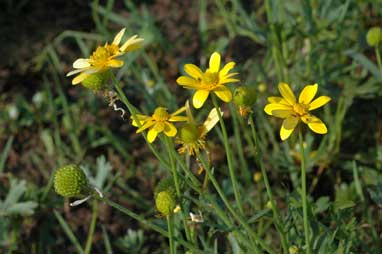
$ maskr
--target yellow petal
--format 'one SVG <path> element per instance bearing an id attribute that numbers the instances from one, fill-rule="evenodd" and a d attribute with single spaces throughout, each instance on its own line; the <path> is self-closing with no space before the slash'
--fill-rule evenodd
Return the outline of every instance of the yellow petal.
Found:
<path id="1" fill-rule="evenodd" d="M 299 119 L 295 117 L 288 117 L 290 118 L 286 118 L 283 122 L 280 131 L 280 137 L 283 141 L 287 139 L 292 133 L 297 125 L 299 121 Z"/>
<path id="2" fill-rule="evenodd" d="M 234 68 L 235 64 L 235 62 L 230 62 L 226 64 L 219 73 L 219 78 L 222 78 L 227 75 L 230 70 Z"/>
<path id="3" fill-rule="evenodd" d="M 172 122 L 187 121 L 188 121 L 188 117 L 184 116 L 171 116 L 169 120 L 168 121 Z"/>
<path id="4" fill-rule="evenodd" d="M 90 74 L 85 72 L 82 72 L 82 73 L 78 75 L 72 80 L 72 84 L 75 85 L 80 83 L 89 76 L 90 76 Z"/>
<path id="5" fill-rule="evenodd" d="M 214 52 L 211 56 L 209 62 L 209 70 L 212 72 L 218 72 L 220 68 L 220 64 L 221 58 L 220 54 L 216 52 Z"/>
<path id="6" fill-rule="evenodd" d="M 196 108 L 201 108 L 204 104 L 209 95 L 209 91 L 205 90 L 197 90 L 193 96 L 193 106 Z"/>
<path id="7" fill-rule="evenodd" d="M 281 97 L 273 96 L 269 97 L 268 96 L 267 101 L 270 103 L 275 103 L 280 104 L 289 105 L 287 101 Z"/>
<path id="8" fill-rule="evenodd" d="M 108 61 L 107 66 L 114 68 L 118 68 L 122 66 L 125 63 L 121 60 L 115 59 L 111 59 L 113 60 Z"/>
<path id="9" fill-rule="evenodd" d="M 318 118 L 312 115 L 308 115 L 301 118 L 302 119 L 304 123 L 306 123 L 311 130 L 316 133 L 321 134 L 326 134 L 327 132 L 327 128 L 325 124 Z"/>
<path id="10" fill-rule="evenodd" d="M 89 59 L 80 58 L 76 60 L 73 64 L 73 68 L 78 69 L 90 67 Z"/>
<path id="11" fill-rule="evenodd" d="M 184 67 L 185 72 L 189 75 L 195 79 L 197 79 L 201 77 L 202 77 L 203 73 L 199 67 L 193 64 L 186 64 Z"/>
<path id="12" fill-rule="evenodd" d="M 326 96 L 321 96 L 311 102 L 309 105 L 309 110 L 313 110 L 318 108 L 328 103 L 331 99 L 330 97 Z"/>
<path id="13" fill-rule="evenodd" d="M 157 130 L 155 131 L 159 133 L 163 131 L 165 127 L 165 123 L 163 122 L 156 122 L 154 126 L 153 125 L 153 129 Z"/>
<path id="14" fill-rule="evenodd" d="M 67 78 L 69 76 L 73 76 L 72 75 L 85 71 L 82 69 L 76 69 L 78 70 L 73 70 L 66 74 Z"/>
<path id="15" fill-rule="evenodd" d="M 156 137 L 157 137 L 158 133 L 154 128 L 152 128 L 148 131 L 147 138 L 149 143 L 153 143 L 151 142 L 155 141 Z"/>
<path id="16" fill-rule="evenodd" d="M 136 117 L 137 119 L 140 123 L 142 125 L 144 121 L 148 119 L 149 118 L 150 118 L 149 116 L 138 114 L 136 114 Z M 130 118 L 132 121 L 132 125 L 136 127 L 139 127 L 136 121 L 135 121 L 133 116 L 130 117 Z"/>
<path id="17" fill-rule="evenodd" d="M 164 131 L 165 135 L 170 136 L 168 137 L 173 137 L 177 134 L 177 130 L 173 124 L 166 122 L 165 125 Z"/>
<path id="18" fill-rule="evenodd" d="M 264 111 L 269 115 L 274 115 L 274 111 L 290 111 L 292 114 L 292 110 L 291 106 L 283 104 L 273 103 L 269 103 L 271 104 L 267 104 L 264 108 Z"/>
<path id="19" fill-rule="evenodd" d="M 229 78 L 227 79 L 223 79 L 219 81 L 219 84 L 223 84 L 230 83 L 238 82 L 241 80 L 237 79 Z"/>
<path id="20" fill-rule="evenodd" d="M 180 108 L 173 113 L 172 112 L 171 116 L 175 116 L 185 111 L 186 111 L 186 107 L 184 106 Z"/>
<path id="21" fill-rule="evenodd" d="M 135 36 L 130 37 L 120 48 L 121 51 L 125 52 L 132 51 L 139 48 L 141 46 L 141 42 L 144 40 L 142 38 L 138 38 L 137 39 L 138 35 L 133 35 Z"/>
<path id="22" fill-rule="evenodd" d="M 119 45 L 119 44 L 125 32 L 126 28 L 124 28 L 119 31 L 121 32 L 117 32 L 119 33 L 115 36 L 113 42 L 111 43 L 115 45 Z"/>
<path id="23" fill-rule="evenodd" d="M 198 81 L 190 77 L 184 76 L 180 76 L 176 81 L 179 85 L 184 86 L 188 88 L 193 88 L 197 87 L 198 83 Z"/>
<path id="24" fill-rule="evenodd" d="M 232 94 L 230 90 L 226 87 L 224 86 L 220 86 L 216 88 L 212 91 L 223 101 L 226 102 L 230 102 L 232 99 Z"/>
<path id="25" fill-rule="evenodd" d="M 278 88 L 282 96 L 289 104 L 293 105 L 296 101 L 296 99 L 289 85 L 285 83 L 279 83 Z"/>
<path id="26" fill-rule="evenodd" d="M 316 84 L 312 85 L 308 85 L 304 87 L 299 96 L 299 103 L 305 104 L 309 104 L 312 100 L 316 94 L 317 93 L 318 85 L 319 84 Z"/>
<path id="27" fill-rule="evenodd" d="M 148 128 L 149 128 L 155 124 L 155 121 L 151 119 L 143 123 L 143 125 L 135 132 L 138 133 L 139 133 L 147 129 Z"/>

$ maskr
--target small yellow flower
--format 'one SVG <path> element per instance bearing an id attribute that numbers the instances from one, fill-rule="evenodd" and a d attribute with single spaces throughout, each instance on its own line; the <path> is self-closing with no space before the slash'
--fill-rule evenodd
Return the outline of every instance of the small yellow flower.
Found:
<path id="1" fill-rule="evenodd" d="M 158 134 L 162 132 L 169 137 L 174 137 L 177 133 L 177 129 L 171 122 L 187 121 L 187 116 L 177 116 L 186 110 L 184 106 L 175 112 L 171 114 L 168 113 L 166 108 L 162 107 L 157 107 L 154 112 L 152 116 L 143 115 L 139 114 L 135 115 L 140 123 L 140 125 L 131 117 L 132 121 L 132 125 L 140 128 L 135 132 L 139 133 L 149 128 L 150 128 L 147 135 L 147 140 L 151 143 L 155 140 Z"/>
<path id="2" fill-rule="evenodd" d="M 262 173 L 260 172 L 256 172 L 255 174 L 254 172 L 253 178 L 256 183 L 260 182 L 262 178 Z"/>
<path id="3" fill-rule="evenodd" d="M 206 149 L 206 136 L 209 131 L 216 125 L 219 120 L 218 114 L 215 108 L 211 110 L 207 118 L 203 124 L 197 124 L 194 119 L 191 112 L 188 101 L 186 103 L 186 110 L 188 119 L 188 123 L 182 125 L 180 129 L 180 135 L 176 142 L 182 145 L 178 150 L 180 154 L 187 153 L 190 155 L 194 155 L 201 150 Z M 223 113 L 221 111 L 221 116 Z"/>
<path id="4" fill-rule="evenodd" d="M 128 52 L 138 49 L 141 45 L 142 39 L 135 35 L 131 37 L 121 46 L 119 45 L 125 32 L 125 28 L 123 28 L 114 38 L 113 42 L 110 44 L 107 43 L 103 46 L 98 46 L 96 50 L 92 54 L 89 58 L 80 58 L 75 61 L 73 65 L 74 70 L 68 73 L 67 76 L 78 74 L 72 81 L 72 84 L 75 85 L 80 83 L 92 74 L 96 73 L 100 73 L 105 71 L 111 68 L 120 68 L 124 63 L 123 61 L 116 58 Z"/>
<path id="5" fill-rule="evenodd" d="M 209 60 L 209 67 L 204 73 L 200 68 L 193 64 L 186 64 L 184 67 L 185 72 L 190 76 L 182 76 L 177 79 L 177 83 L 185 88 L 197 90 L 196 91 L 193 96 L 193 106 L 196 108 L 201 108 L 204 104 L 210 93 L 213 92 L 218 97 L 225 102 L 230 102 L 232 99 L 232 94 L 229 88 L 226 87 L 225 84 L 233 82 L 238 82 L 239 80 L 232 77 L 239 73 L 229 73 L 230 70 L 234 68 L 236 62 L 229 62 L 220 70 L 221 58 L 220 53 L 214 52 L 211 56 Z"/>
<path id="6" fill-rule="evenodd" d="M 282 140 L 286 140 L 289 137 L 296 127 L 300 120 L 306 124 L 314 133 L 323 134 L 327 133 L 327 126 L 318 118 L 310 114 L 310 111 L 314 110 L 328 103 L 332 99 L 327 96 L 321 96 L 314 100 L 313 99 L 317 92 L 318 88 L 317 84 L 305 86 L 301 92 L 297 101 L 289 85 L 285 83 L 279 83 L 278 88 L 282 97 L 268 97 L 269 104 L 265 106 L 264 110 L 267 114 L 284 119 L 280 132 L 280 136 Z"/>

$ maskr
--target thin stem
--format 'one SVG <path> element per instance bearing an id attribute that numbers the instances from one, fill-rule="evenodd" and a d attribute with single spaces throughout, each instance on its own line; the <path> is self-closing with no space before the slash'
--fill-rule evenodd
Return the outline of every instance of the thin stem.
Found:
<path id="1" fill-rule="evenodd" d="M 271 204 L 271 208 L 273 213 L 273 217 L 276 228 L 280 236 L 281 241 L 284 252 L 284 253 L 288 253 L 288 246 L 286 237 L 283 231 L 282 224 L 280 218 L 280 213 L 275 203 L 273 195 L 266 171 L 264 166 L 263 161 L 260 156 L 261 156 L 260 147 L 258 143 L 257 135 L 254 123 L 252 114 L 250 115 L 249 116 L 249 122 L 251 129 L 251 131 L 255 145 L 254 150 L 255 157 L 257 162 L 260 167 L 262 174 L 268 197 Z"/>
<path id="2" fill-rule="evenodd" d="M 304 230 L 306 246 L 307 250 L 306 251 L 307 254 L 310 254 L 311 252 L 309 232 L 308 221 L 307 203 L 306 182 L 306 177 L 305 158 L 305 154 L 304 150 L 302 132 L 301 128 L 299 128 L 299 142 L 301 157 L 301 194 L 303 209 L 303 218 Z"/>
<path id="3" fill-rule="evenodd" d="M 174 254 L 176 253 L 176 249 L 174 245 L 174 228 L 172 214 L 166 216 L 167 220 L 168 230 L 168 234 L 170 250 L 170 254 Z"/>
<path id="4" fill-rule="evenodd" d="M 186 235 L 187 240 L 190 240 L 191 238 L 190 230 L 187 224 L 187 216 L 185 210 L 183 206 L 182 197 L 182 192 L 181 194 L 179 179 L 177 170 L 174 156 L 173 155 L 173 146 L 171 141 L 169 137 L 165 136 L 165 142 L 166 144 L 169 157 L 171 170 L 173 176 L 177 197 L 181 210 L 183 223 Z"/>
<path id="5" fill-rule="evenodd" d="M 375 46 L 375 52 L 376 56 L 379 69 L 381 73 L 382 76 L 382 65 L 380 52 L 378 46 L 379 45 Z"/>
<path id="6" fill-rule="evenodd" d="M 254 232 L 246 221 L 242 216 L 241 214 L 237 213 L 229 202 L 227 198 L 222 190 L 213 174 L 209 165 L 208 165 L 203 157 L 200 153 L 197 153 L 197 156 L 202 165 L 206 171 L 208 175 L 208 176 L 217 192 L 227 208 L 233 216 L 244 228 L 251 237 L 252 238 L 259 244 L 260 244 L 263 249 L 272 254 L 276 253 Z M 255 252 L 255 253 L 259 253 L 259 251 L 256 246 L 254 247 L 256 247 Z"/>
<path id="7" fill-rule="evenodd" d="M 228 141 L 228 137 L 224 121 L 221 114 L 220 109 L 217 103 L 216 98 L 215 96 L 212 96 L 212 100 L 215 108 L 216 108 L 218 114 L 220 125 L 222 130 L 223 136 L 224 145 L 226 153 L 229 172 L 230 177 L 234 193 L 236 203 L 241 214 L 244 214 L 239 191 L 238 190 L 237 181 L 233 166 L 231 149 Z"/>
<path id="8" fill-rule="evenodd" d="M 167 231 L 161 227 L 153 223 L 141 216 L 135 213 L 127 208 L 120 205 L 112 201 L 107 198 L 103 198 L 103 201 L 107 204 L 125 214 L 134 219 L 138 221 L 147 227 L 157 232 L 166 237 L 170 237 Z M 184 240 L 180 238 L 174 237 L 175 240 L 185 247 L 194 251 L 197 253 L 205 253 L 205 252 L 197 248 L 196 248 L 191 244 Z"/>
<path id="9" fill-rule="evenodd" d="M 85 248 L 85 254 L 90 254 L 91 252 L 91 251 L 93 240 L 95 229 L 98 213 L 98 202 L 95 198 L 93 201 L 92 211 L 92 215 L 91 222 L 89 229 L 88 236 Z"/>

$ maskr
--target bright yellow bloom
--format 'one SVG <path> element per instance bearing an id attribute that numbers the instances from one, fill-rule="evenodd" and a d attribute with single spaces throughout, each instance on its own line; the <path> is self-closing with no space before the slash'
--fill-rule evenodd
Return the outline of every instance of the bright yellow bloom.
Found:
<path id="1" fill-rule="evenodd" d="M 189 106 L 189 102 L 187 100 L 186 105 L 186 110 L 188 121 L 189 122 L 180 127 L 180 133 L 179 137 L 176 142 L 182 145 L 178 150 L 180 154 L 187 153 L 190 155 L 194 155 L 200 151 L 206 149 L 206 136 L 209 131 L 216 125 L 219 120 L 218 114 L 216 109 L 214 108 L 211 110 L 207 118 L 203 124 L 197 124 L 194 119 Z M 220 111 L 220 114 L 223 115 L 223 111 Z"/>
<path id="2" fill-rule="evenodd" d="M 187 116 L 177 116 L 186 110 L 184 106 L 175 112 L 171 114 L 168 113 L 166 108 L 162 107 L 157 107 L 154 112 L 152 116 L 143 115 L 139 114 L 135 115 L 140 123 L 140 125 L 131 117 L 132 121 L 132 125 L 136 127 L 141 127 L 135 133 L 139 133 L 149 128 L 150 128 L 147 135 L 148 142 L 151 143 L 155 140 L 158 134 L 162 132 L 169 137 L 174 137 L 177 133 L 177 129 L 171 122 L 187 121 Z"/>
<path id="3" fill-rule="evenodd" d="M 92 74 L 97 73 L 103 72 L 111 68 L 120 68 L 124 63 L 123 61 L 116 58 L 128 52 L 138 49 L 141 45 L 142 39 L 135 35 L 131 37 L 121 46 L 119 45 L 125 32 L 125 28 L 123 28 L 114 38 L 113 42 L 110 44 L 107 43 L 103 46 L 98 46 L 96 50 L 92 54 L 89 58 L 80 58 L 75 61 L 73 65 L 74 70 L 68 73 L 67 76 L 78 74 L 72 81 L 72 84 L 75 85 L 80 83 Z"/>
<path id="4" fill-rule="evenodd" d="M 230 102 L 232 99 L 232 94 L 230 90 L 224 85 L 232 82 L 238 82 L 239 80 L 232 77 L 239 73 L 229 73 L 230 70 L 234 68 L 236 62 L 229 62 L 220 70 L 221 58 L 220 53 L 214 52 L 211 56 L 209 60 L 209 67 L 204 73 L 200 68 L 193 64 L 186 64 L 184 67 L 185 72 L 190 76 L 182 76 L 177 79 L 177 83 L 185 88 L 197 90 L 196 91 L 193 96 L 193 104 L 195 108 L 201 108 L 212 91 L 218 97 L 225 102 Z"/>
<path id="5" fill-rule="evenodd" d="M 329 102 L 331 98 L 327 96 L 321 96 L 314 100 L 313 99 L 317 92 L 318 86 L 317 84 L 305 86 L 301 92 L 297 101 L 289 85 L 285 83 L 279 83 L 278 88 L 282 97 L 268 97 L 269 104 L 265 106 L 264 110 L 267 114 L 284 119 L 280 132 L 280 136 L 282 140 L 286 140 L 289 137 L 296 127 L 300 120 L 306 124 L 314 133 L 323 134 L 327 133 L 327 129 L 324 123 L 318 118 L 310 114 L 310 111 L 321 107 Z"/>

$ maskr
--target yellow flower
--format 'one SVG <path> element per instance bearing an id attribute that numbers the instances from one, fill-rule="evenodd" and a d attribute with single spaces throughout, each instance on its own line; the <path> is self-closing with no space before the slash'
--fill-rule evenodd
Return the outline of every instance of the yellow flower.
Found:
<path id="1" fill-rule="evenodd" d="M 301 92 L 297 101 L 289 85 L 285 83 L 279 83 L 278 88 L 282 97 L 268 97 L 269 104 L 265 106 L 264 110 L 267 114 L 284 119 L 280 132 L 280 136 L 282 140 L 286 140 L 289 137 L 296 127 L 300 120 L 306 124 L 314 133 L 323 134 L 327 133 L 327 129 L 324 123 L 318 118 L 310 114 L 310 111 L 314 110 L 328 103 L 332 99 L 327 96 L 321 96 L 314 100 L 313 99 L 317 92 L 318 86 L 317 84 L 305 86 Z"/>
<path id="2" fill-rule="evenodd" d="M 178 140 L 177 138 L 177 143 L 183 145 L 178 149 L 179 153 L 188 153 L 189 155 L 193 155 L 201 150 L 204 150 L 206 147 L 206 142 L 205 138 L 208 132 L 216 125 L 219 120 L 218 114 L 215 108 L 211 110 L 207 118 L 203 124 L 197 124 L 194 119 L 191 112 L 188 100 L 186 103 L 186 110 L 188 119 L 188 123 L 182 125 L 180 129 L 180 136 Z M 221 116 L 223 113 L 221 111 Z"/>
<path id="3" fill-rule="evenodd" d="M 175 112 L 171 114 L 168 113 L 166 108 L 162 107 L 157 107 L 154 112 L 152 116 L 143 115 L 139 114 L 135 115 L 140 123 L 140 125 L 131 117 L 132 121 L 132 125 L 139 128 L 135 133 L 139 133 L 149 128 L 147 136 L 148 141 L 151 143 L 155 140 L 158 134 L 162 132 L 169 137 L 174 137 L 177 133 L 177 128 L 171 123 L 174 122 L 183 121 L 187 121 L 187 116 L 177 116 L 181 113 L 185 111 L 185 107 L 180 108 Z"/>
<path id="4" fill-rule="evenodd" d="M 190 76 L 182 76 L 177 79 L 177 83 L 185 88 L 197 90 L 196 91 L 193 96 L 193 104 L 195 108 L 201 108 L 212 91 L 218 97 L 225 102 L 230 102 L 232 99 L 232 94 L 230 90 L 224 85 L 232 82 L 238 82 L 239 80 L 232 77 L 239 73 L 229 73 L 230 70 L 234 68 L 236 62 L 230 62 L 225 65 L 222 69 L 220 69 L 221 57 L 219 53 L 215 52 L 211 56 L 209 60 L 209 67 L 204 73 L 200 68 L 193 64 L 186 64 L 184 67 L 185 72 Z"/>
<path id="5" fill-rule="evenodd" d="M 92 54 L 89 58 L 80 58 L 75 61 L 73 65 L 74 70 L 68 73 L 67 76 L 78 74 L 72 81 L 72 84 L 75 85 L 80 83 L 92 74 L 96 73 L 100 73 L 105 71 L 111 68 L 120 68 L 124 63 L 123 61 L 116 58 L 128 52 L 138 49 L 141 45 L 142 39 L 135 35 L 131 37 L 121 46 L 119 45 L 125 32 L 125 28 L 123 28 L 114 38 L 113 42 L 110 44 L 107 43 L 103 46 L 98 46 L 96 50 Z"/>

